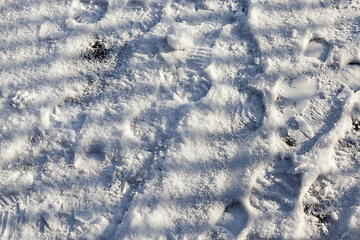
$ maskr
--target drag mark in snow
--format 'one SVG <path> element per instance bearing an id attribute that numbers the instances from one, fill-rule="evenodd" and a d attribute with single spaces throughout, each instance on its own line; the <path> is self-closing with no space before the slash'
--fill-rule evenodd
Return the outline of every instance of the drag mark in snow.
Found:
<path id="1" fill-rule="evenodd" d="M 315 38 L 315 39 L 310 40 L 305 50 L 304 55 L 304 56 L 314 58 L 316 58 L 322 61 L 323 62 L 325 62 L 328 56 L 330 48 L 329 43 L 323 39 L 319 38 Z"/>
<path id="2" fill-rule="evenodd" d="M 75 0 L 73 3 L 74 19 L 79 23 L 92 24 L 97 22 L 101 20 L 104 16 L 108 8 L 108 1 L 106 0 Z"/>

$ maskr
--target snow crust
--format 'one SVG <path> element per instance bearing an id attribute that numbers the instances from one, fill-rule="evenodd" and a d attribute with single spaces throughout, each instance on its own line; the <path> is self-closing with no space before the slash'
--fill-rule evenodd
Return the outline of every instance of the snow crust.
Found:
<path id="1" fill-rule="evenodd" d="M 360 2 L 344 0 L 269 1 L 261 0 L 204 0 L 194 1 L 172 0 L 5 0 L 0 3 L 0 204 L 0 239 L 360 239 L 360 153 L 360 54 L 359 50 Z"/>

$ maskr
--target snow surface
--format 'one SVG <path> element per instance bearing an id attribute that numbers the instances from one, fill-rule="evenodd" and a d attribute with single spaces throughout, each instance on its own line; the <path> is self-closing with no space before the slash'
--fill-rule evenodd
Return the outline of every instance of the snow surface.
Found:
<path id="1" fill-rule="evenodd" d="M 5 239 L 295 239 L 360 239 L 360 91 L 360 1 L 354 0 L 192 0 L 1 0 L 0 6 L 0 238 Z"/>

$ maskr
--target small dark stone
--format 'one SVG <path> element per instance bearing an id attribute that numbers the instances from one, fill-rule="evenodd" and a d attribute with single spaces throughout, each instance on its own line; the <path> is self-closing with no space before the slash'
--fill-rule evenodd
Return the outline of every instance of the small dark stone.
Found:
<path id="1" fill-rule="evenodd" d="M 284 140 L 287 145 L 291 147 L 295 147 L 296 145 L 296 143 L 295 139 L 294 139 L 290 137 L 286 137 Z"/>
<path id="2" fill-rule="evenodd" d="M 357 131 L 359 131 L 360 129 L 360 120 L 356 119 L 353 119 L 352 121 L 353 129 Z"/>

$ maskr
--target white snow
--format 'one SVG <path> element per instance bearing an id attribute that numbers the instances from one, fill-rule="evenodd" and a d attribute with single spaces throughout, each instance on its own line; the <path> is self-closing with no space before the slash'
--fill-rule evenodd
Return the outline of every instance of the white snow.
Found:
<path id="1" fill-rule="evenodd" d="M 347 0 L 268 1 L 262 0 L 204 0 L 194 1 L 172 0 L 5 0 L 0 3 L 0 239 L 360 239 L 360 48 L 360 2 Z"/>
<path id="2" fill-rule="evenodd" d="M 167 42 L 171 48 L 175 49 L 176 50 L 187 49 L 193 47 L 193 37 L 190 31 L 188 30 L 186 26 L 185 26 L 173 24 L 169 27 L 167 35 Z"/>

